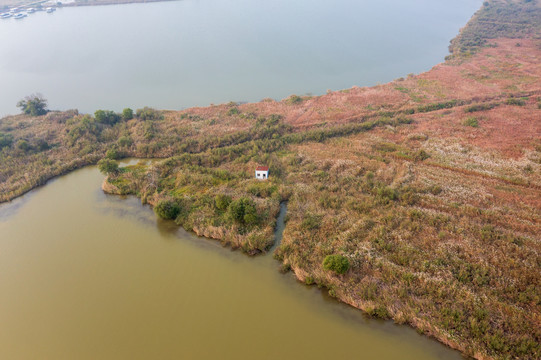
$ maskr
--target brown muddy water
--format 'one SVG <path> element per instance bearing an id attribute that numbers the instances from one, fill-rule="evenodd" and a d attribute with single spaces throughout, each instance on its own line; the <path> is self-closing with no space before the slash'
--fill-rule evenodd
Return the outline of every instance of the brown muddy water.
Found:
<path id="1" fill-rule="evenodd" d="M 196 237 L 167 222 L 158 221 L 150 208 L 140 205 L 139 199 L 105 195 L 100 188 L 103 177 L 95 167 L 88 167 L 59 178 L 11 203 L 0 205 L 0 359 L 326 359 L 461 359 L 461 354 L 418 334 L 411 328 L 368 318 L 359 311 L 335 301 L 316 288 L 300 284 L 289 274 L 280 274 L 277 262 L 268 255 L 253 258 L 220 246 L 217 242 Z"/>

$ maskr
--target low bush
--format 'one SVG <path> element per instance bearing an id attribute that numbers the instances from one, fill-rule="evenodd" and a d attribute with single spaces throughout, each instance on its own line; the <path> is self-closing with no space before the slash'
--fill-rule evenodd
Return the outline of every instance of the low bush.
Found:
<path id="1" fill-rule="evenodd" d="M 9 134 L 6 134 L 0 133 L 0 150 L 5 147 L 10 147 L 12 144 L 13 140 L 13 136 Z"/>
<path id="2" fill-rule="evenodd" d="M 145 107 L 141 109 L 137 109 L 136 113 L 136 117 L 139 119 L 144 121 L 149 120 L 161 120 L 164 118 L 161 112 L 152 108 L 148 107 Z"/>
<path id="3" fill-rule="evenodd" d="M 231 116 L 235 115 L 240 114 L 240 110 L 237 107 L 233 107 L 229 109 L 227 113 L 228 116 Z"/>
<path id="4" fill-rule="evenodd" d="M 215 200 L 215 204 L 216 208 L 222 211 L 226 211 L 229 206 L 232 200 L 230 196 L 222 194 L 218 194 L 220 195 L 216 195 Z"/>
<path id="5" fill-rule="evenodd" d="M 487 111 L 493 109 L 501 104 L 497 103 L 488 103 L 486 104 L 477 104 L 467 107 L 464 111 L 468 113 L 476 112 L 481 111 Z"/>
<path id="6" fill-rule="evenodd" d="M 461 104 L 459 101 L 455 100 L 451 100 L 451 101 L 444 102 L 431 104 L 424 105 L 417 108 L 417 112 L 422 113 L 430 112 L 439 110 L 444 109 L 448 109 L 452 108 Z"/>
<path id="7" fill-rule="evenodd" d="M 430 158 L 430 154 L 428 154 L 425 150 L 421 149 L 414 153 L 414 159 L 417 161 L 423 161 L 429 158 Z"/>
<path id="8" fill-rule="evenodd" d="M 302 97 L 301 97 L 297 95 L 292 95 L 287 99 L 287 103 L 290 104 L 299 104 L 303 101 Z"/>
<path id="9" fill-rule="evenodd" d="M 467 117 L 469 118 L 465 119 L 463 124 L 466 126 L 475 127 L 479 127 L 479 124 L 477 118 L 473 117 Z"/>
<path id="10" fill-rule="evenodd" d="M 323 267 L 327 270 L 333 271 L 338 274 L 345 274 L 349 270 L 350 264 L 348 259 L 344 256 L 337 254 L 331 255 L 326 256 L 323 262 Z"/>
<path id="11" fill-rule="evenodd" d="M 153 210 L 160 218 L 167 220 L 172 220 L 176 218 L 180 214 L 181 210 L 180 206 L 176 201 L 172 200 L 160 200 Z"/>
<path id="12" fill-rule="evenodd" d="M 525 101 L 523 99 L 519 98 L 510 98 L 506 100 L 506 104 L 509 105 L 519 106 L 523 106 L 525 105 Z"/>

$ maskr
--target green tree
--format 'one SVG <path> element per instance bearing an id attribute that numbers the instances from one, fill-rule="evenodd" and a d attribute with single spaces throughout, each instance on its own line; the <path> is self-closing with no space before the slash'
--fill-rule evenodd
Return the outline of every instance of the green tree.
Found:
<path id="1" fill-rule="evenodd" d="M 116 124 L 121 119 L 120 115 L 119 115 L 112 111 L 108 110 L 97 110 L 94 115 L 96 121 L 99 123 L 105 124 L 112 125 Z"/>
<path id="2" fill-rule="evenodd" d="M 98 162 L 98 168 L 103 174 L 108 175 L 114 175 L 118 174 L 120 170 L 118 162 L 114 160 L 106 158 L 104 158 Z"/>
<path id="3" fill-rule="evenodd" d="M 347 272 L 350 266 L 349 260 L 345 256 L 336 254 L 334 255 L 327 255 L 323 262 L 323 267 L 327 270 L 333 271 L 339 274 L 343 274 Z"/>
<path id="4" fill-rule="evenodd" d="M 161 218 L 167 220 L 172 220 L 176 218 L 180 214 L 181 210 L 180 206 L 176 201 L 172 200 L 160 200 L 156 206 L 155 205 L 154 212 Z"/>
<path id="5" fill-rule="evenodd" d="M 230 203 L 228 208 L 228 212 L 230 216 L 233 220 L 242 224 L 249 225 L 255 224 L 258 220 L 256 208 L 254 201 L 251 198 L 244 197 Z"/>
<path id="6" fill-rule="evenodd" d="M 114 147 L 113 147 L 107 151 L 106 154 L 106 158 L 114 160 L 120 159 L 122 154 Z"/>
<path id="7" fill-rule="evenodd" d="M 122 112 L 122 116 L 123 120 L 129 120 L 133 119 L 134 114 L 132 109 L 130 108 L 124 108 Z"/>
<path id="8" fill-rule="evenodd" d="M 45 115 L 48 112 L 47 107 L 47 100 L 40 94 L 32 94 L 19 101 L 17 104 L 17 107 L 21 108 L 22 112 L 28 115 L 35 116 Z"/>

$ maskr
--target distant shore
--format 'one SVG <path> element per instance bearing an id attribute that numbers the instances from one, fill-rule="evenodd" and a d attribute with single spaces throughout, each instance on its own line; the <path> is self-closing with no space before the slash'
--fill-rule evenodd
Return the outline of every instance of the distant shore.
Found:
<path id="1" fill-rule="evenodd" d="M 85 0 L 77 0 L 65 3 L 61 1 L 57 2 L 45 1 L 34 1 L 10 3 L 4 3 L 0 0 L 0 12 L 6 11 L 14 8 L 23 9 L 33 7 L 48 7 L 52 6 L 59 7 L 67 7 L 90 6 L 111 5 L 115 5 L 135 3 L 165 2 L 166 1 L 179 1 L 177 0 Z"/>
<path id="2" fill-rule="evenodd" d="M 147 3 L 156 2 L 175 1 L 179 0 L 90 0 L 86 1 L 77 1 L 61 5 L 64 7 L 90 6 L 111 5 L 115 5 L 135 3 Z"/>

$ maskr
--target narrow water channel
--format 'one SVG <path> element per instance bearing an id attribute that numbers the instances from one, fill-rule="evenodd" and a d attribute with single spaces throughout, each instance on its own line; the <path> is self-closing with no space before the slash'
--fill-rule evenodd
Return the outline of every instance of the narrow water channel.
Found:
<path id="1" fill-rule="evenodd" d="M 333 300 L 314 287 L 308 287 L 296 281 L 291 274 L 281 274 L 271 255 L 252 258 L 224 247 L 217 242 L 196 237 L 167 222 L 157 220 L 150 208 L 141 205 L 138 199 L 105 195 L 100 188 L 103 177 L 95 167 L 88 167 L 59 178 L 11 203 L 0 205 L 0 359 L 295 359 L 462 359 L 459 354 L 405 326 L 367 318 L 361 312 Z M 280 218 L 285 216 L 285 204 Z M 278 237 L 283 228 L 278 225 Z"/>
<path id="2" fill-rule="evenodd" d="M 285 224 L 287 212 L 287 202 L 283 201 L 280 205 L 280 209 L 277 220 L 275 230 L 275 241 L 273 245 L 269 250 L 269 254 L 272 254 L 276 248 L 280 245 L 283 235 L 283 233 L 285 229 Z"/>

